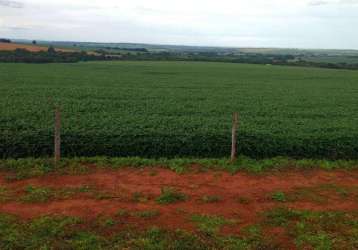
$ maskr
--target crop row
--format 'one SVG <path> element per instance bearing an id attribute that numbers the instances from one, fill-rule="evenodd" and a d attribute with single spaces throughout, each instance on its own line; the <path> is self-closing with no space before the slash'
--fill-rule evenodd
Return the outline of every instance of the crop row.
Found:
<path id="1" fill-rule="evenodd" d="M 320 69 L 214 63 L 160 62 L 91 62 L 93 63 L 36 65 L 28 64 L 0 64 L 0 91 L 2 95 L 0 102 L 0 157 L 8 158 L 52 155 L 53 147 L 54 105 L 62 108 L 62 149 L 65 156 L 92 156 L 97 155 L 120 156 L 173 157 L 178 156 L 229 157 L 231 144 L 231 116 L 234 111 L 239 111 L 238 151 L 242 154 L 257 158 L 281 155 L 297 157 L 352 158 L 358 157 L 358 72 Z"/>

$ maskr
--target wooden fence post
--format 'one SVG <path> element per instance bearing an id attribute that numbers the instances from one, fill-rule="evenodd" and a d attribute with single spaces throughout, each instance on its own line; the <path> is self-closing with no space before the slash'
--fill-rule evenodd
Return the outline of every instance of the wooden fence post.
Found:
<path id="1" fill-rule="evenodd" d="M 232 140 L 231 157 L 231 162 L 234 162 L 236 160 L 237 154 L 237 138 L 238 120 L 238 113 L 236 112 L 234 112 L 233 115 L 232 133 Z"/>
<path id="2" fill-rule="evenodd" d="M 59 108 L 57 106 L 55 109 L 55 121 L 54 140 L 54 161 L 56 165 L 60 160 L 61 158 L 61 112 Z"/>

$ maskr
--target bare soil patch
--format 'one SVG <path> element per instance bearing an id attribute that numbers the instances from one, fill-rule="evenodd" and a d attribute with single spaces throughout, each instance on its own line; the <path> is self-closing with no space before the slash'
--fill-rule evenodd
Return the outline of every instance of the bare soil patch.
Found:
<path id="1" fill-rule="evenodd" d="M 358 173 L 343 171 L 326 172 L 321 170 L 285 172 L 267 175 L 252 175 L 244 173 L 239 173 L 234 175 L 224 172 L 204 172 L 180 174 L 164 169 L 144 169 L 140 170 L 128 168 L 116 171 L 108 170 L 100 170 L 87 174 L 75 176 L 60 175 L 56 174 L 42 177 L 18 181 L 8 181 L 5 177 L 5 173 L 1 173 L 0 185 L 20 198 L 28 186 L 56 189 L 83 187 L 92 187 L 92 193 L 79 193 L 63 199 L 56 199 L 43 202 L 25 202 L 14 197 L 7 201 L 3 201 L 0 208 L 0 212 L 13 214 L 25 219 L 33 218 L 45 215 L 57 215 L 76 216 L 89 219 L 101 216 L 117 216 L 119 211 L 127 211 L 131 213 L 152 210 L 159 211 L 158 216 L 144 220 L 133 216 L 124 216 L 123 220 L 127 223 L 133 223 L 143 227 L 156 225 L 170 229 L 180 228 L 194 231 L 194 224 L 188 219 L 193 214 L 203 214 L 220 216 L 239 221 L 235 226 L 225 226 L 224 231 L 232 233 L 240 233 L 240 229 L 259 220 L 262 212 L 284 204 L 271 198 L 271 194 L 278 191 L 289 194 L 297 189 L 316 190 L 323 191 L 314 187 L 334 186 L 351 190 L 357 190 L 358 184 Z M 354 192 L 341 197 L 334 192 L 329 193 L 325 192 L 325 201 L 320 200 L 300 199 L 299 195 L 296 200 L 284 202 L 286 206 L 294 209 L 320 211 L 358 211 L 358 194 Z M 155 199 L 161 194 L 162 187 L 172 187 L 188 196 L 187 200 L 166 205 L 158 204 Z M 215 197 L 212 202 L 206 197 Z M 314 194 L 320 196 L 319 192 Z M 135 196 L 139 197 L 136 201 Z"/>
<path id="2" fill-rule="evenodd" d="M 141 169 L 125 168 L 119 170 L 99 169 L 90 165 L 91 171 L 80 175 L 62 175 L 58 173 L 54 173 L 40 177 L 16 181 L 9 179 L 9 173 L 4 172 L 0 173 L 0 213 L 16 215 L 26 221 L 45 216 L 70 216 L 79 217 L 87 221 L 105 220 L 116 221 L 116 226 L 110 228 L 106 234 L 111 235 L 126 229 L 129 225 L 144 231 L 154 226 L 170 230 L 180 229 L 192 232 L 198 232 L 207 226 L 210 230 L 216 226 L 204 223 L 220 223 L 224 219 L 223 225 L 218 227 L 220 235 L 234 235 L 241 236 L 247 234 L 247 229 L 255 225 L 266 225 L 263 232 L 265 236 L 286 249 L 296 249 L 287 227 L 265 224 L 267 213 L 283 207 L 295 211 L 354 213 L 358 212 L 358 171 L 290 170 L 259 175 L 255 175 L 241 172 L 233 175 L 227 172 L 213 171 L 202 171 L 194 168 L 190 173 L 178 174 L 170 170 L 159 168 L 145 168 Z M 158 202 L 158 197 L 163 197 L 163 190 L 169 187 L 172 191 L 185 195 L 185 199 L 175 200 L 166 204 Z M 201 225 L 192 218 L 207 220 Z M 287 215 L 283 214 L 276 218 L 284 219 Z"/>
<path id="3" fill-rule="evenodd" d="M 34 52 L 47 51 L 48 49 L 48 47 L 41 46 L 35 45 L 26 44 L 8 43 L 1 43 L 0 41 L 0 51 L 13 51 L 17 49 L 25 49 L 29 51 Z M 57 51 L 66 52 L 73 52 L 73 50 L 65 49 L 60 49 L 56 48 Z"/>

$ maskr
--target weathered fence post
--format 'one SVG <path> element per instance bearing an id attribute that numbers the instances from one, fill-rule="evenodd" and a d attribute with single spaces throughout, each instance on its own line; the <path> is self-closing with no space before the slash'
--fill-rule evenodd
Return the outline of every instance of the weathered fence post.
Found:
<path id="1" fill-rule="evenodd" d="M 236 160 L 237 154 L 237 138 L 238 120 L 238 113 L 236 112 L 234 112 L 233 115 L 232 133 L 232 140 L 231 157 L 231 162 L 234 162 Z"/>
<path id="2" fill-rule="evenodd" d="M 54 140 L 54 163 L 56 164 L 60 161 L 61 157 L 61 112 L 58 106 L 55 109 L 55 121 Z"/>

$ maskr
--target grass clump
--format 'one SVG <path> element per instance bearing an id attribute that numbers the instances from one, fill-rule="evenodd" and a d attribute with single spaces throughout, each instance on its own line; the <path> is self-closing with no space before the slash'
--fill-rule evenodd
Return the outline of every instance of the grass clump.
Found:
<path id="1" fill-rule="evenodd" d="M 0 160 L 0 170 L 9 172 L 6 179 L 13 180 L 18 180 L 45 175 L 52 172 L 56 172 L 60 174 L 82 174 L 87 173 L 91 170 L 92 166 L 99 168 L 108 168 L 117 169 L 125 167 L 133 167 L 137 168 L 152 167 L 159 167 L 173 170 L 178 173 L 182 173 L 190 171 L 193 164 L 198 165 L 203 170 L 220 170 L 227 171 L 234 174 L 240 171 L 244 171 L 256 174 L 267 171 L 287 169 L 287 168 L 296 169 L 315 169 L 319 168 L 327 170 L 344 169 L 350 170 L 354 169 L 358 169 L 358 161 L 350 160 L 324 160 L 304 159 L 298 160 L 286 157 L 279 157 L 263 159 L 254 159 L 241 155 L 236 161 L 232 163 L 226 158 L 201 158 L 197 159 L 193 158 L 177 158 L 171 159 L 165 158 L 155 159 L 151 159 L 136 157 L 85 157 L 63 158 L 60 163 L 55 166 L 52 159 L 46 158 L 42 158 L 36 159 L 32 158 L 16 159 L 8 159 Z"/>
<path id="2" fill-rule="evenodd" d="M 187 196 L 176 189 L 171 187 L 165 187 L 161 189 L 161 194 L 158 198 L 157 196 L 156 202 L 160 204 L 167 204 L 174 203 L 187 200 Z"/>
<path id="3" fill-rule="evenodd" d="M 297 188 L 293 191 L 287 194 L 287 196 L 288 200 L 293 202 L 298 201 L 304 201 L 302 200 L 318 203 L 324 203 L 328 201 L 328 200 L 327 196 L 321 193 L 316 189 L 311 187 L 306 187 L 302 188 Z"/>
<path id="4" fill-rule="evenodd" d="M 241 204 L 246 205 L 250 204 L 251 200 L 250 199 L 246 197 L 241 196 L 237 198 L 236 201 Z"/>
<path id="5" fill-rule="evenodd" d="M 46 202 L 53 198 L 54 197 L 54 193 L 53 189 L 44 187 L 40 187 L 28 186 L 25 189 L 25 194 L 21 199 L 22 201 L 27 202 Z"/>
<path id="6" fill-rule="evenodd" d="M 241 231 L 242 235 L 241 237 L 231 237 L 232 244 L 226 249 L 239 249 L 237 250 L 255 249 L 276 250 L 285 249 L 275 242 L 275 240 L 271 237 L 266 236 L 263 232 L 263 228 L 258 224 L 255 224 L 244 227 Z"/>
<path id="7" fill-rule="evenodd" d="M 77 233 L 76 227 L 82 222 L 79 219 L 70 217 L 51 217 L 47 216 L 38 218 L 31 221 L 25 222 L 18 221 L 16 218 L 0 214 L 0 249 L 71 249 L 72 247 L 71 241 L 67 240 L 75 236 Z"/>
<path id="8" fill-rule="evenodd" d="M 357 245 L 358 227 L 358 213 L 356 212 L 351 213 L 343 212 L 316 212 L 303 210 L 301 211 L 283 207 L 281 208 L 276 208 L 265 213 L 265 222 L 267 225 L 284 227 L 289 235 L 293 237 L 296 245 L 299 249 L 355 249 Z"/>
<path id="9" fill-rule="evenodd" d="M 148 201 L 149 199 L 149 197 L 141 192 L 134 192 L 132 195 L 132 201 L 137 202 L 144 203 Z"/>
<path id="10" fill-rule="evenodd" d="M 301 215 L 301 213 L 294 210 L 283 207 L 279 207 L 269 211 L 265 213 L 265 223 L 266 223 L 272 226 L 286 226 L 290 221 L 299 219 Z"/>
<path id="11" fill-rule="evenodd" d="M 178 250 L 205 250 L 212 246 L 216 247 L 218 242 L 212 243 L 203 239 L 194 234 L 181 230 L 170 231 L 161 229 L 157 227 L 153 227 L 145 231 L 140 232 L 133 230 L 126 231 L 116 235 L 112 244 L 112 249 L 130 249 L 165 250 L 169 249 Z M 213 249 L 219 249 L 218 247 Z"/>
<path id="12" fill-rule="evenodd" d="M 235 222 L 219 216 L 203 215 L 193 215 L 191 218 L 192 221 L 197 224 L 200 231 L 211 235 L 218 233 L 221 227 L 225 225 L 229 225 L 234 223 Z"/>
<path id="13" fill-rule="evenodd" d="M 106 244 L 106 242 L 103 237 L 100 236 L 91 232 L 80 232 L 73 236 L 73 237 L 69 242 L 72 249 L 88 249 L 92 250 L 103 249 Z"/>
<path id="14" fill-rule="evenodd" d="M 131 212 L 125 209 L 119 209 L 116 214 L 116 216 L 124 218 L 124 217 L 128 217 L 132 216 L 137 218 L 141 218 L 148 219 L 156 217 L 160 215 L 160 211 L 155 209 L 151 210 L 144 210 L 135 212 Z"/>
<path id="15" fill-rule="evenodd" d="M 11 192 L 8 190 L 9 189 L 3 186 L 0 186 L 0 203 L 3 202 L 5 202 L 11 200 L 11 195 L 12 197 Z"/>
<path id="16" fill-rule="evenodd" d="M 313 249 L 324 250 L 329 250 L 333 249 L 333 243 L 331 237 L 325 233 L 320 233 L 313 235 L 312 234 L 303 232 L 302 234 L 299 234 L 295 240 L 295 243 L 299 250 L 300 249 L 308 249 L 312 247 Z M 305 227 L 305 225 L 303 224 L 298 224 L 298 226 Z"/>
<path id="17" fill-rule="evenodd" d="M 115 231 L 115 220 L 108 217 L 100 217 L 94 221 L 83 220 L 71 217 L 46 216 L 30 220 L 20 220 L 13 216 L 0 213 L 0 249 L 138 249 L 147 249 L 164 250 L 168 249 L 187 250 L 228 249 L 242 250 L 251 249 L 286 249 L 273 235 L 266 235 L 266 230 L 275 227 L 281 227 L 285 229 L 287 234 L 298 249 L 356 249 L 358 232 L 358 213 L 300 211 L 282 207 L 264 213 L 264 223 L 246 226 L 241 231 L 240 236 L 227 236 L 220 233 L 221 228 L 226 225 L 232 225 L 236 222 L 219 216 L 201 215 L 193 215 L 190 220 L 198 225 L 199 232 L 192 233 L 181 230 L 164 230 L 157 227 L 141 230 L 134 227 L 124 227 L 119 232 Z"/>
<path id="18" fill-rule="evenodd" d="M 130 213 L 127 209 L 120 209 L 116 212 L 116 216 L 121 217 L 127 217 L 131 214 Z"/>
<path id="19" fill-rule="evenodd" d="M 63 199 L 67 199 L 72 197 L 76 195 L 77 194 L 90 193 L 94 191 L 91 186 L 83 185 L 85 186 L 73 187 L 67 187 L 53 190 L 54 194 L 54 199 L 59 199 L 59 200 Z"/>
<path id="20" fill-rule="evenodd" d="M 337 196 L 342 199 L 346 199 L 350 197 L 354 198 L 354 197 L 358 195 L 358 187 L 345 187 L 339 186 L 335 184 L 325 184 L 309 187 L 300 187 L 295 189 L 287 194 L 288 201 L 308 201 L 318 203 L 323 203 L 328 204 L 330 197 Z"/>
<path id="21" fill-rule="evenodd" d="M 212 195 L 206 195 L 202 197 L 201 200 L 202 202 L 207 203 L 216 203 L 221 201 L 222 200 L 220 196 Z"/>
<path id="22" fill-rule="evenodd" d="M 53 171 L 54 171 L 55 167 L 53 163 L 50 159 L 45 159 L 25 158 L 23 159 L 14 159 L 0 160 L 0 170 L 9 171 L 14 173 L 6 177 L 9 180 L 19 180 L 38 176 L 42 176 Z"/>
<path id="23" fill-rule="evenodd" d="M 88 193 L 92 191 L 92 189 L 88 186 L 72 187 L 68 187 L 57 189 L 55 189 L 47 187 L 40 187 L 30 186 L 32 185 L 25 187 L 25 193 L 21 198 L 22 201 L 27 202 L 47 202 L 51 200 L 61 200 L 70 198 L 79 193 Z"/>
<path id="24" fill-rule="evenodd" d="M 96 219 L 96 222 L 101 228 L 105 228 L 106 229 L 111 227 L 115 225 L 116 225 L 116 221 L 113 218 L 104 216 L 100 216 Z"/>
<path id="25" fill-rule="evenodd" d="M 278 202 L 286 202 L 287 200 L 286 194 L 285 193 L 281 191 L 276 191 L 278 192 L 274 192 L 271 196 L 271 199 Z"/>
<path id="26" fill-rule="evenodd" d="M 145 211 L 140 211 L 132 213 L 132 215 L 139 218 L 143 218 L 148 219 L 156 217 L 160 215 L 160 212 L 157 210 L 143 210 Z"/>

